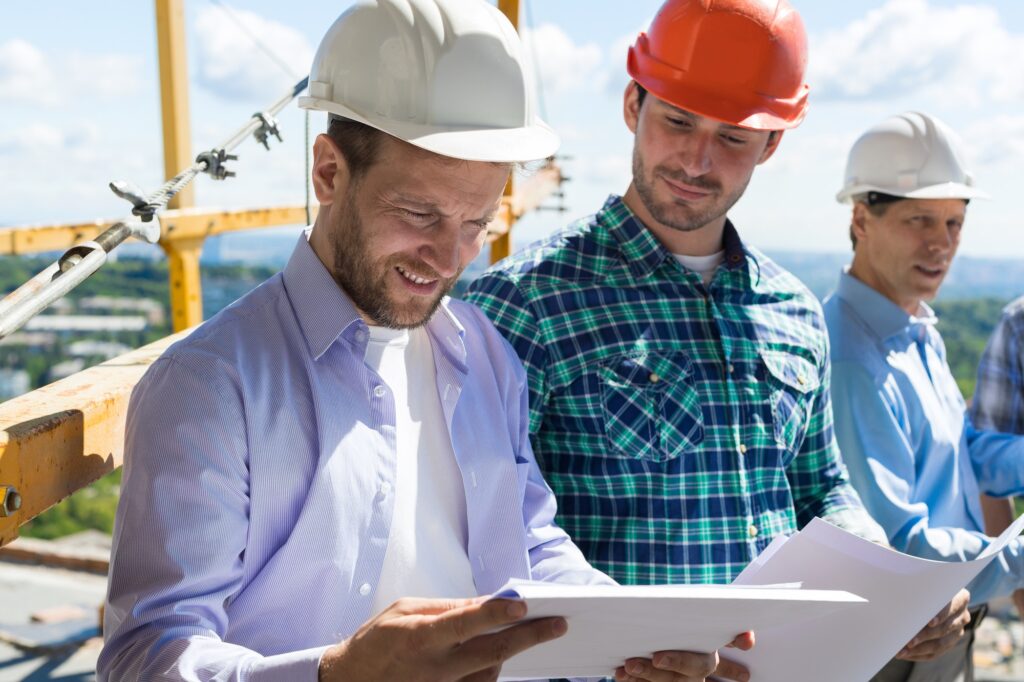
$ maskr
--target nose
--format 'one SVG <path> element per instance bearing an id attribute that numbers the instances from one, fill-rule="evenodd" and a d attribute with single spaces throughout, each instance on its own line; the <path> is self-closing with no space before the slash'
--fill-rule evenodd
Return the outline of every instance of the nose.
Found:
<path id="1" fill-rule="evenodd" d="M 460 252 L 459 227 L 455 225 L 445 224 L 434 231 L 428 238 L 428 242 L 421 246 L 419 253 L 424 262 L 443 278 L 451 278 L 458 273 L 460 266 Z"/>
<path id="2" fill-rule="evenodd" d="M 707 174 L 712 169 L 711 150 L 711 136 L 703 133 L 696 133 L 685 137 L 678 155 L 684 171 L 689 177 L 698 177 Z"/>
<path id="3" fill-rule="evenodd" d="M 958 245 L 960 234 L 959 229 L 943 225 L 932 231 L 932 234 L 929 240 L 929 249 L 934 252 L 944 253 L 956 249 Z"/>

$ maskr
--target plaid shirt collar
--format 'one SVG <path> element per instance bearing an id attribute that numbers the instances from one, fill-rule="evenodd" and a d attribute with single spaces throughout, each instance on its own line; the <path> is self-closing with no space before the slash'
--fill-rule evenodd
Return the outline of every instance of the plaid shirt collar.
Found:
<path id="1" fill-rule="evenodd" d="M 671 253 L 636 216 L 628 207 L 620 196 L 610 195 L 596 217 L 598 223 L 618 240 L 623 258 L 632 275 L 639 280 L 647 277 L 653 273 L 667 260 L 674 260 Z M 748 262 L 748 254 L 732 222 L 726 219 L 723 233 L 724 259 L 722 266 L 733 271 L 741 271 Z M 758 270 L 756 259 L 750 258 L 750 268 L 756 272 L 749 272 L 751 281 L 757 281 L 756 271 Z"/>

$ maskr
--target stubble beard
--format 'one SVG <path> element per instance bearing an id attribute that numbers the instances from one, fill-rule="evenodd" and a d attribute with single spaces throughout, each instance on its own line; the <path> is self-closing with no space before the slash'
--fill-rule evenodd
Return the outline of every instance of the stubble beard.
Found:
<path id="1" fill-rule="evenodd" d="M 462 268 L 451 278 L 441 281 L 441 286 L 435 298 L 427 304 L 422 297 L 415 297 L 410 304 L 398 304 L 389 295 L 388 276 L 398 265 L 417 273 L 429 274 L 430 268 L 422 263 L 415 263 L 397 254 L 371 261 L 369 254 L 368 235 L 355 207 L 354 197 L 346 197 L 345 204 L 341 211 L 336 225 L 332 226 L 333 244 L 333 260 L 332 277 L 351 299 L 356 307 L 360 311 L 376 325 L 394 329 L 410 329 L 420 327 L 432 317 L 461 274 Z"/>
<path id="2" fill-rule="evenodd" d="M 703 210 L 698 210 L 675 203 L 671 200 L 660 202 L 655 195 L 653 179 L 646 174 L 643 156 L 638 148 L 634 148 L 633 161 L 633 183 L 641 200 L 649 213 L 660 224 L 677 231 L 688 232 L 699 230 L 727 213 L 743 194 L 749 182 L 749 177 L 736 191 Z M 715 193 L 720 193 L 722 189 L 721 184 L 711 179 L 699 177 L 693 178 L 677 170 L 672 170 L 662 166 L 656 166 L 651 173 L 656 176 L 661 175 Z"/>

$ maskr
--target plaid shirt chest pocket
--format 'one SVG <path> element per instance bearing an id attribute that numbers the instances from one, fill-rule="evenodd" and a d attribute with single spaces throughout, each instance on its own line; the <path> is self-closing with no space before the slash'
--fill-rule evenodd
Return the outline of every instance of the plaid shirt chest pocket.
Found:
<path id="1" fill-rule="evenodd" d="M 599 368 L 600 391 L 606 435 L 613 449 L 617 454 L 641 460 L 664 462 L 696 450 L 704 440 L 704 426 L 700 402 L 693 380 L 693 366 L 689 357 L 682 353 L 645 353 L 618 356 L 603 362 Z"/>
<path id="2" fill-rule="evenodd" d="M 769 391 L 775 442 L 786 452 L 786 465 L 801 447 L 806 434 L 815 396 L 821 384 L 820 374 L 816 365 L 802 357 L 790 353 L 763 349 L 760 354 L 766 368 L 765 379 Z"/>

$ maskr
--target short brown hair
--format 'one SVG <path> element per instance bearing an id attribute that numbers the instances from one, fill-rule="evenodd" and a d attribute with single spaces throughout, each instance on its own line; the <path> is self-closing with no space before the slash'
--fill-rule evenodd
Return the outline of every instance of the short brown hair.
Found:
<path id="1" fill-rule="evenodd" d="M 362 177 L 376 162 L 381 142 L 385 134 L 375 128 L 357 121 L 331 115 L 327 134 L 338 147 L 346 161 L 351 176 L 355 181 Z"/>
<path id="2" fill-rule="evenodd" d="M 867 210 L 876 218 L 880 218 L 884 216 L 889 206 L 893 203 L 903 198 L 872 191 L 856 195 L 852 199 L 854 205 L 859 203 L 864 205 Z M 849 234 L 852 248 L 855 249 L 857 242 L 852 222 L 849 228 Z"/>

